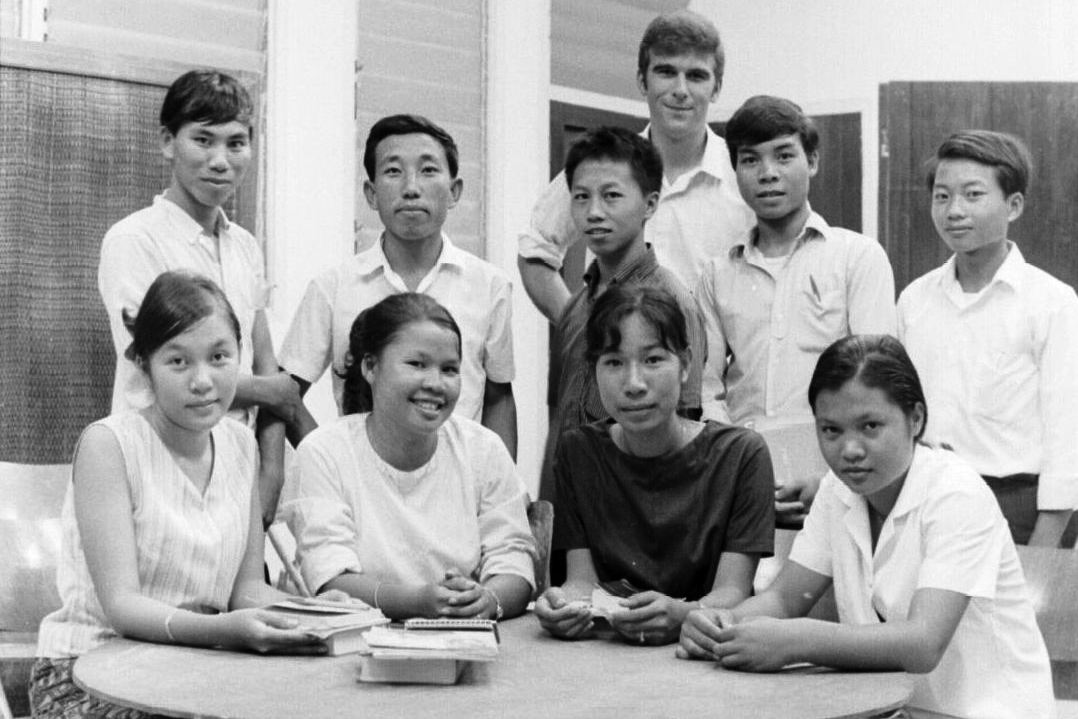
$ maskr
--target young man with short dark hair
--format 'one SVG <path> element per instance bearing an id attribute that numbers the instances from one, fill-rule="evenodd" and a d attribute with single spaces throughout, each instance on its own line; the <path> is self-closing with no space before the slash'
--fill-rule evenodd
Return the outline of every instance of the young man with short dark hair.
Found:
<path id="1" fill-rule="evenodd" d="M 369 206 L 377 211 L 385 229 L 378 243 L 314 279 L 309 285 L 282 346 L 281 363 L 300 382 L 304 391 L 332 365 L 334 394 L 340 409 L 351 326 L 359 312 L 392 294 L 411 291 L 431 295 L 450 311 L 462 330 L 461 394 L 455 411 L 495 431 L 515 457 L 517 436 L 515 403 L 511 385 L 514 373 L 511 325 L 511 286 L 506 275 L 493 265 L 454 246 L 442 230 L 448 211 L 457 204 L 463 190 L 456 144 L 446 131 L 426 118 L 413 115 L 395 115 L 380 119 L 371 129 L 364 151 L 364 193 Z"/>

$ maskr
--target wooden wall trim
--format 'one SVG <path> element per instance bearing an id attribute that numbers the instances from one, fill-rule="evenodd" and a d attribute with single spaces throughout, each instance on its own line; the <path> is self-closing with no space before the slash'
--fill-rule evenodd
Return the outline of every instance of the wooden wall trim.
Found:
<path id="1" fill-rule="evenodd" d="M 24 68 L 87 77 L 100 78 L 168 87 L 176 77 L 193 68 L 192 64 L 109 52 L 105 50 L 91 50 L 54 44 L 5 37 L 0 44 L 0 66 Z M 247 71 L 216 67 L 233 76 L 250 89 L 255 90 L 259 87 L 260 75 Z"/>

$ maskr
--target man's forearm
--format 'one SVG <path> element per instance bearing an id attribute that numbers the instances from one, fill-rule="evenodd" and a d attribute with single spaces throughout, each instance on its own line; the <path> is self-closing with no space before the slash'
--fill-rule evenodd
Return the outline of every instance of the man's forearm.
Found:
<path id="1" fill-rule="evenodd" d="M 540 260 L 518 257 L 518 268 L 527 294 L 538 309 L 552 324 L 557 322 L 569 300 L 571 295 L 564 280 L 558 272 Z"/>
<path id="2" fill-rule="evenodd" d="M 494 383 L 488 381 L 485 389 L 481 423 L 499 435 L 515 462 L 517 454 L 517 418 L 515 402 L 510 383 Z"/>
<path id="3" fill-rule="evenodd" d="M 1034 529 L 1029 540 L 1029 546 L 1036 546 L 1059 547 L 1061 539 L 1071 515 L 1071 510 L 1042 510 L 1038 512 Z"/>

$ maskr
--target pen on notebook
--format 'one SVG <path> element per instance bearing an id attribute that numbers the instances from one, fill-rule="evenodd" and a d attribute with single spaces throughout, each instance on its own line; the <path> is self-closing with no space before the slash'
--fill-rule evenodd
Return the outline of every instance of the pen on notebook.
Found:
<path id="1" fill-rule="evenodd" d="M 817 301 L 821 300 L 821 296 L 817 285 L 813 276 L 811 275 L 809 276 L 811 289 L 814 296 Z"/>

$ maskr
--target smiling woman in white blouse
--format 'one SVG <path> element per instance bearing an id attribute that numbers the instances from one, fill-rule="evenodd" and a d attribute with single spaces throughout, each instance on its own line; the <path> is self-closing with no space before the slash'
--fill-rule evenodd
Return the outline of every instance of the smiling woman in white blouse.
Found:
<path id="1" fill-rule="evenodd" d="M 461 334 L 449 312 L 428 295 L 404 293 L 389 297 L 359 314 L 350 334 L 350 365 L 344 381 L 344 417 L 311 433 L 298 447 L 298 474 L 286 487 L 282 510 L 297 541 L 297 556 L 304 579 L 312 589 L 340 589 L 379 608 L 389 617 L 464 617 L 499 618 L 522 613 L 534 588 L 533 563 L 534 544 L 526 517 L 527 493 L 506 448 L 497 435 L 476 422 L 451 415 L 460 391 Z M 359 406 L 372 406 L 370 413 L 355 413 Z"/>

